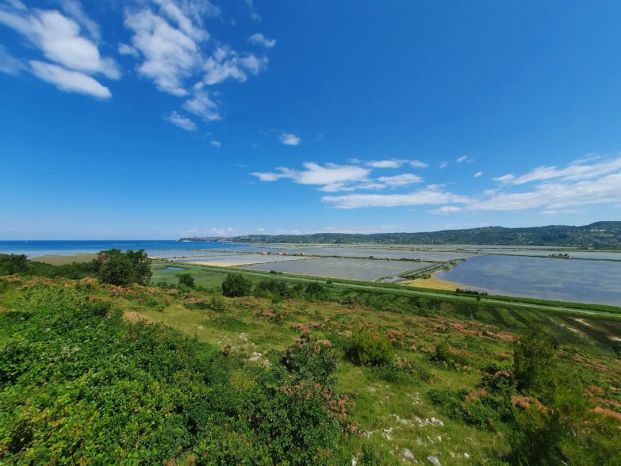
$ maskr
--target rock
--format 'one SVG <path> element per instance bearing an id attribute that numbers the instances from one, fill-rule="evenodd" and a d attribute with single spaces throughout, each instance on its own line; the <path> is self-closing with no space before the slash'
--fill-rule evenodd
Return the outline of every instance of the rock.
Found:
<path id="1" fill-rule="evenodd" d="M 429 462 L 435 466 L 441 466 L 441 464 L 437 456 L 428 456 L 427 459 Z"/>
<path id="2" fill-rule="evenodd" d="M 403 458 L 406 460 L 413 460 L 414 458 L 414 456 L 410 449 L 404 448 L 402 451 Z"/>
<path id="3" fill-rule="evenodd" d="M 433 417 L 428 420 L 431 425 L 438 426 L 444 426 L 443 422 L 436 418 Z"/>
<path id="4" fill-rule="evenodd" d="M 356 466 L 357 464 L 357 459 L 354 457 L 352 457 L 351 464 L 351 466 Z"/>
<path id="5" fill-rule="evenodd" d="M 393 427 L 386 429 L 383 430 L 383 434 L 384 438 L 388 440 L 392 440 L 392 435 Z"/>
<path id="6" fill-rule="evenodd" d="M 465 452 L 463 455 L 467 460 L 468 458 L 469 460 L 470 456 L 469 454 Z"/>
<path id="7" fill-rule="evenodd" d="M 257 352 L 253 352 L 251 356 L 247 359 L 250 361 L 258 361 L 262 356 L 262 354 Z"/>

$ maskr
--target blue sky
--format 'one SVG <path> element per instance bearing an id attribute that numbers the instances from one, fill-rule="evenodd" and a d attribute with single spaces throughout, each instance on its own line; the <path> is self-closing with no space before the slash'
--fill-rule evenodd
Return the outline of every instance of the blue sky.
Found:
<path id="1" fill-rule="evenodd" d="M 420 231 L 488 225 L 519 226 L 584 223 L 621 218 L 621 4 L 617 1 L 370 1 L 152 0 L 52 0 L 31 2 L 0 0 L 0 239 L 147 238 L 254 233 Z"/>

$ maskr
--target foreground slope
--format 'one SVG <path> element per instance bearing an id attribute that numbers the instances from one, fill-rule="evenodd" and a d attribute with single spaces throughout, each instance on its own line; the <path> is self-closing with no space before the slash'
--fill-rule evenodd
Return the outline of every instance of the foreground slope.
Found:
<path id="1" fill-rule="evenodd" d="M 429 463 L 436 460 L 443 464 L 529 464 L 565 462 L 569 464 L 620 464 L 621 369 L 615 349 L 581 328 L 603 327 L 618 333 L 618 322 L 586 317 L 566 317 L 528 310 L 512 311 L 510 302 L 501 308 L 473 303 L 463 307 L 442 299 L 402 297 L 354 288 L 333 290 L 331 286 L 255 277 L 249 296 L 223 298 L 220 286 L 226 273 L 205 274 L 202 289 L 175 285 L 122 287 L 102 284 L 91 278 L 76 280 L 13 276 L 0 278 L 0 459 L 7 464 L 57 463 L 278 464 L 352 464 Z"/>

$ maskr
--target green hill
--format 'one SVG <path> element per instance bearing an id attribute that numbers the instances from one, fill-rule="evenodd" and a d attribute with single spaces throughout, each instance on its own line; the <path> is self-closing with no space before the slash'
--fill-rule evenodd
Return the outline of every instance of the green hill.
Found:
<path id="1" fill-rule="evenodd" d="M 621 248 L 621 221 L 602 221 L 582 226 L 553 225 L 537 227 L 511 228 L 495 226 L 466 229 L 434 231 L 436 232 L 355 234 L 339 233 L 319 233 L 300 235 L 247 235 L 230 238 L 212 237 L 201 237 L 181 238 L 180 241 L 205 241 L 224 240 L 236 242 L 281 243 L 326 243 L 405 244 L 474 244 L 497 245 L 574 247 L 604 249 L 612 249 Z"/>

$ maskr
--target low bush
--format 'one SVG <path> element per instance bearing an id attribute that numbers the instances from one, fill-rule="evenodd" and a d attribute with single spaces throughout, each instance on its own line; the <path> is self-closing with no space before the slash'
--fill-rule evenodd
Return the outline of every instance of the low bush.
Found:
<path id="1" fill-rule="evenodd" d="M 135 251 L 130 250 L 123 252 L 117 249 L 111 249 L 109 250 L 100 252 L 95 260 L 95 266 L 96 274 L 100 281 L 110 284 L 126 286 L 135 283 L 145 285 L 148 283 L 152 275 L 150 264 L 150 260 L 143 249 Z"/>
<path id="2" fill-rule="evenodd" d="M 227 275 L 222 284 L 222 295 L 229 297 L 239 297 L 246 296 L 250 295 L 252 288 L 252 282 L 241 274 L 237 273 L 232 273 Z"/>
<path id="3" fill-rule="evenodd" d="M 333 387 L 336 383 L 335 373 L 337 366 L 338 357 L 329 340 L 318 340 L 312 337 L 307 333 L 303 333 L 298 339 L 295 344 L 286 349 L 282 357 L 281 362 L 288 370 L 290 373 L 295 374 L 296 378 L 310 380 L 327 387 Z"/>
<path id="4" fill-rule="evenodd" d="M 194 288 L 195 284 L 195 281 L 193 277 L 190 273 L 186 273 L 178 275 L 178 281 L 179 285 L 189 288 Z"/>
<path id="5" fill-rule="evenodd" d="M 185 338 L 171 329 L 153 324 L 130 324 L 104 303 L 93 300 L 71 288 L 55 287 L 34 287 L 15 302 L 16 309 L 28 309 L 0 313 L 0 464 L 266 464 L 342 464 L 344 457 L 351 458 L 351 453 L 342 447 L 341 422 L 334 399 L 326 397 L 324 386 L 316 384 L 316 369 L 299 369 L 304 363 L 302 355 L 292 358 L 298 361 L 295 378 L 287 371 L 252 368 L 252 386 L 241 388 L 230 384 L 232 371 L 247 370 L 237 358 L 224 356 L 209 345 Z M 333 359 L 327 359 L 326 373 L 334 370 Z"/>
<path id="6" fill-rule="evenodd" d="M 394 351 L 389 341 L 383 337 L 372 335 L 365 331 L 356 331 L 350 340 L 346 342 L 345 353 L 346 359 L 356 365 L 375 366 L 390 365 L 394 358 Z"/>

